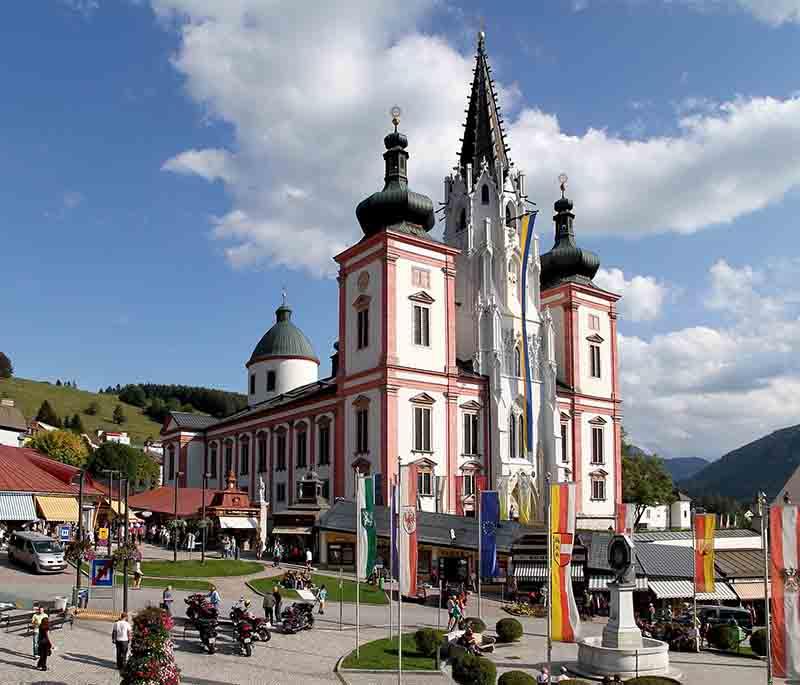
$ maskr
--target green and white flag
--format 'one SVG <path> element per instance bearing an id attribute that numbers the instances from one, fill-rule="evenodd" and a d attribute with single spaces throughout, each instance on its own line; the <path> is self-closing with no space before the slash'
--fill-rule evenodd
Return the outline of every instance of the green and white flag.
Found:
<path id="1" fill-rule="evenodd" d="M 371 575 L 375 564 L 377 552 L 377 539 L 374 515 L 374 476 L 359 476 L 357 478 L 357 493 L 356 502 L 357 524 L 357 574 L 359 579 L 366 579 Z"/>

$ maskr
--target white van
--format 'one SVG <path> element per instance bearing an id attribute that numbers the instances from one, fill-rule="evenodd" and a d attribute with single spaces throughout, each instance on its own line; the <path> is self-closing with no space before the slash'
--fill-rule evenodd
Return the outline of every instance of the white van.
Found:
<path id="1" fill-rule="evenodd" d="M 24 531 L 19 531 L 11 534 L 9 541 L 8 552 L 9 561 L 24 565 L 39 573 L 50 572 L 61 572 L 67 567 L 62 546 L 55 540 L 43 534 Z"/>

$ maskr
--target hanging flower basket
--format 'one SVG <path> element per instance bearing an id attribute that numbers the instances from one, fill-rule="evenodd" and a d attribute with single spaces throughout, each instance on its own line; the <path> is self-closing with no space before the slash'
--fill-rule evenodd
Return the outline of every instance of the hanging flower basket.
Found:
<path id="1" fill-rule="evenodd" d="M 125 561 L 141 561 L 142 557 L 141 551 L 134 541 L 129 541 L 122 544 L 112 552 L 112 557 L 115 563 L 121 563 Z"/>
<path id="2" fill-rule="evenodd" d="M 87 539 L 81 540 L 76 540 L 69 543 L 66 547 L 64 554 L 66 560 L 72 563 L 77 563 L 84 560 L 93 560 L 96 556 L 94 545 Z"/>

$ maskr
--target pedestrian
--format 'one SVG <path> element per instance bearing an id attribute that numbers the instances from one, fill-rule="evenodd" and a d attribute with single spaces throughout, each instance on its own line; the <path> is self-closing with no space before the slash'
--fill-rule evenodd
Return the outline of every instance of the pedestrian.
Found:
<path id="1" fill-rule="evenodd" d="M 648 607 L 648 611 L 650 622 L 653 623 L 655 622 L 656 610 L 653 603 L 651 602 Z"/>
<path id="2" fill-rule="evenodd" d="M 550 681 L 550 677 L 548 666 L 543 666 L 536 680 L 537 684 L 545 685 L 549 685 Z"/>
<path id="3" fill-rule="evenodd" d="M 323 584 L 320 589 L 318 593 L 319 609 L 318 614 L 324 614 L 325 605 L 327 597 L 328 592 L 325 584 Z"/>
<path id="4" fill-rule="evenodd" d="M 256 548 L 256 557 L 259 562 L 262 558 L 265 547 L 264 540 L 259 536 L 257 541 Z"/>
<path id="5" fill-rule="evenodd" d="M 454 617 L 455 609 L 455 598 L 452 594 L 448 597 L 447 604 L 448 622 L 447 631 L 448 633 L 452 631 L 455 627 L 454 623 L 455 619 Z"/>
<path id="6" fill-rule="evenodd" d="M 273 585 L 274 608 L 275 618 L 276 623 L 280 622 L 281 616 L 281 611 L 282 597 L 280 593 L 279 585 Z"/>
<path id="7" fill-rule="evenodd" d="M 218 611 L 221 603 L 221 594 L 217 591 L 216 586 L 212 584 L 211 589 L 207 596 L 208 600 L 212 607 Z"/>
<path id="8" fill-rule="evenodd" d="M 133 579 L 134 581 L 132 589 L 137 590 L 141 589 L 141 585 L 143 576 L 141 565 L 141 561 L 138 559 L 134 562 Z"/>
<path id="9" fill-rule="evenodd" d="M 306 568 L 310 570 L 312 565 L 312 561 L 313 557 L 312 552 L 310 547 L 308 548 L 307 548 L 305 552 Z"/>
<path id="10" fill-rule="evenodd" d="M 277 538 L 274 545 L 273 558 L 273 567 L 279 567 L 280 565 L 282 554 L 282 546 L 279 540 Z"/>
<path id="11" fill-rule="evenodd" d="M 39 606 L 36 610 L 31 619 L 32 640 L 33 656 L 35 658 L 39 656 L 38 650 L 39 632 L 41 624 L 44 620 L 48 620 L 48 616 L 44 611 L 43 607 Z"/>
<path id="12" fill-rule="evenodd" d="M 132 634 L 132 627 L 128 620 L 128 612 L 123 612 L 120 616 L 119 620 L 115 622 L 112 628 L 112 642 L 115 646 L 116 650 L 116 665 L 118 670 L 122 670 L 127 660 L 128 650 Z"/>
<path id="13" fill-rule="evenodd" d="M 268 623 L 272 624 L 274 620 L 274 610 L 276 602 L 274 594 L 272 592 L 268 592 L 264 595 L 262 603 L 262 607 L 264 611 L 265 619 Z"/>
<path id="14" fill-rule="evenodd" d="M 240 558 L 240 548 L 236 537 L 232 535 L 232 548 L 233 558 L 238 561 Z"/>
<path id="15" fill-rule="evenodd" d="M 50 655 L 52 651 L 52 644 L 49 637 L 49 618 L 44 617 L 39 625 L 37 647 L 38 657 L 37 668 L 43 671 L 47 671 L 47 659 Z"/>
<path id="16" fill-rule="evenodd" d="M 174 599 L 172 591 L 172 586 L 168 585 L 164 590 L 162 596 L 162 607 L 171 618 L 172 615 L 172 606 Z"/>

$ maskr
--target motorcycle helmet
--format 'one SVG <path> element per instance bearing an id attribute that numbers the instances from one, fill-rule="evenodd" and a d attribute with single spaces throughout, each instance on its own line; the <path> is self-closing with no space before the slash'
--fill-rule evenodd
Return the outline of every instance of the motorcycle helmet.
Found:
<path id="1" fill-rule="evenodd" d="M 248 599 L 245 599 L 244 602 L 244 606 L 246 609 L 250 607 L 251 603 L 252 602 Z"/>

